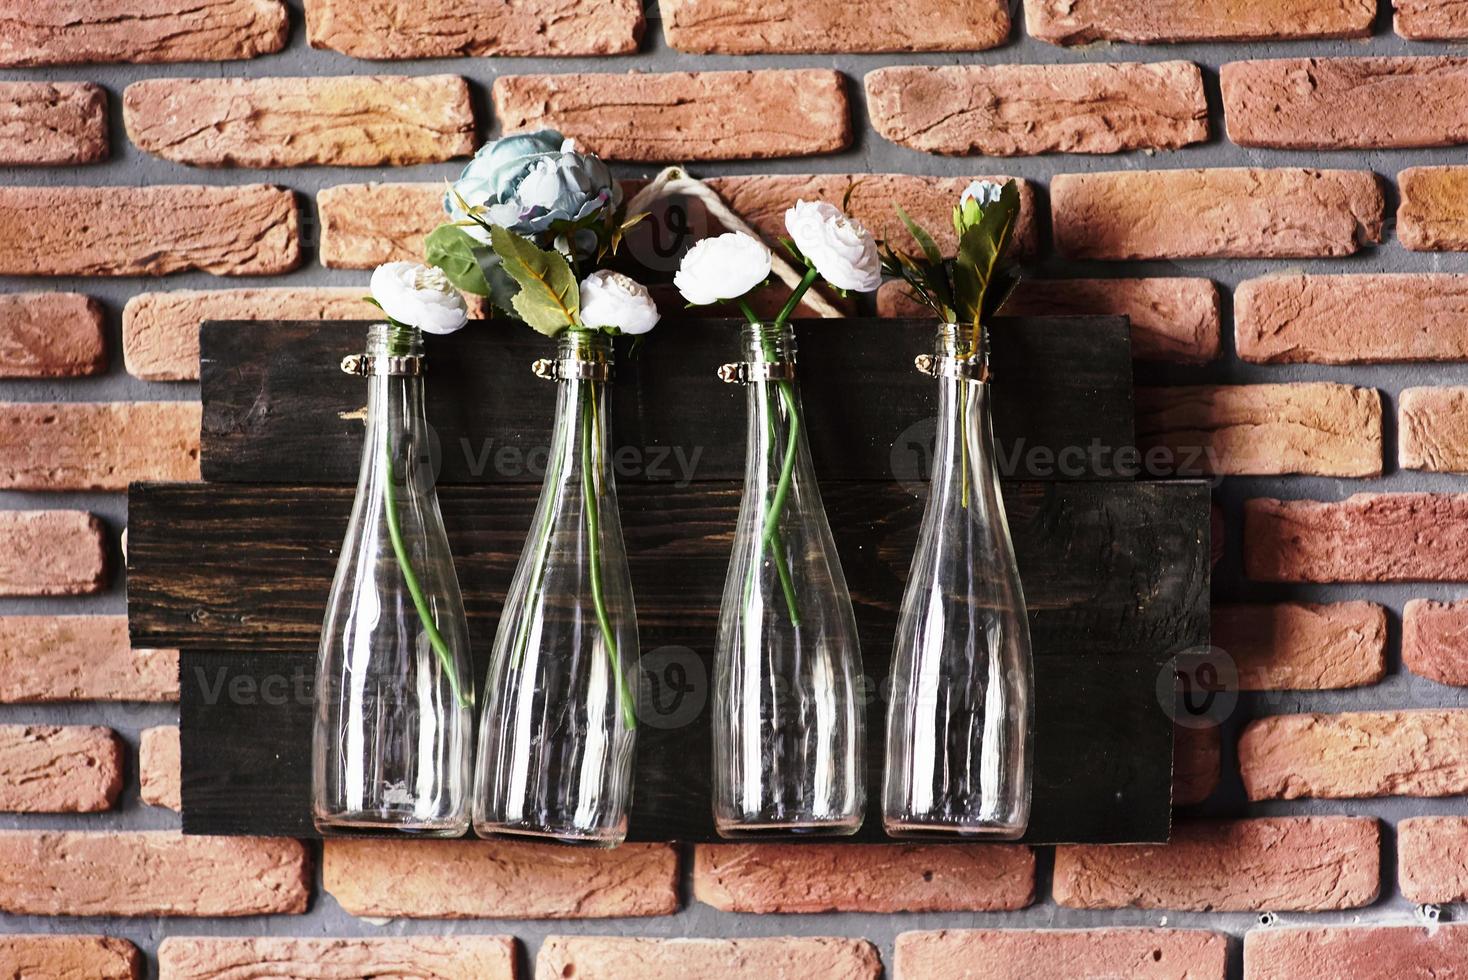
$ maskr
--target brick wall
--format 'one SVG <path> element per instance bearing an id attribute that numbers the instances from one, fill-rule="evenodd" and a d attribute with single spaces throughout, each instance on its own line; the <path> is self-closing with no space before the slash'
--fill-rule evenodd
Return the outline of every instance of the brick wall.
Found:
<path id="1" fill-rule="evenodd" d="M 516 5 L 460 0 L 368 4 L 350 0 L 0 0 L 0 659 L 0 976 L 256 976 L 261 962 L 326 978 L 421 971 L 451 978 L 550 977 L 1073 978 L 1417 978 L 1468 972 L 1468 926 L 1413 929 L 1415 904 L 1468 901 L 1468 708 L 1468 602 L 1468 189 L 1468 65 L 1451 42 L 1468 39 L 1468 5 L 1454 1 L 1368 0 L 1025 0 L 1022 13 L 992 1 L 665 0 L 644 19 L 635 0 L 530 0 Z M 197 478 L 196 320 L 203 316 L 359 317 L 365 267 L 415 252 L 437 217 L 438 185 L 486 135 L 543 122 L 561 126 L 635 178 L 686 159 L 761 227 L 796 193 L 839 193 L 847 173 L 871 173 L 854 205 L 889 228 L 892 201 L 930 212 L 970 176 L 1001 173 L 1026 179 L 1025 249 L 1037 277 L 1014 300 L 1016 311 L 1126 311 L 1134 320 L 1140 436 L 1151 446 L 1206 446 L 1217 475 L 1215 642 L 1234 658 L 1244 695 L 1222 727 L 1180 730 L 1176 840 L 1163 848 L 627 847 L 607 854 L 460 842 L 417 846 L 182 838 L 177 829 L 176 655 L 128 648 L 120 565 L 128 480 Z M 887 289 L 878 306 L 900 311 L 904 297 Z"/>

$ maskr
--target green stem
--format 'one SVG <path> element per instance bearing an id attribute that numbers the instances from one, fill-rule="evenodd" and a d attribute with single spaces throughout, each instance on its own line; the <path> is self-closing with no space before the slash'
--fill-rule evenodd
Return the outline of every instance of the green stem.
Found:
<path id="1" fill-rule="evenodd" d="M 588 553 L 593 604 L 612 668 L 625 727 L 630 730 L 636 728 L 636 715 L 620 662 L 619 647 L 604 601 L 600 560 L 600 527 L 596 483 L 594 476 L 596 458 L 593 436 L 593 405 L 597 396 L 595 382 L 586 382 L 590 393 L 582 408 L 582 489 L 588 529 Z"/>
<path id="2" fill-rule="evenodd" d="M 790 418 L 789 440 L 775 497 L 768 515 L 746 588 L 746 599 L 752 593 L 755 572 L 763 558 L 764 549 L 768 543 L 775 564 L 791 625 L 799 626 L 801 621 L 797 598 L 787 556 L 778 527 L 793 470 L 800 426 L 799 416 L 789 382 L 781 381 L 779 387 Z M 768 403 L 768 383 L 760 382 L 760 393 L 773 442 L 776 434 L 776 424 L 772 406 Z M 740 300 L 740 307 L 749 322 L 758 329 L 763 325 L 746 301 Z M 773 353 L 766 338 L 761 337 L 761 344 L 766 360 L 773 360 Z M 808 284 L 798 291 L 803 294 Z"/>
<path id="3" fill-rule="evenodd" d="M 959 401 L 957 427 L 957 433 L 960 440 L 961 450 L 962 481 L 961 486 L 961 505 L 964 510 L 969 508 L 969 472 L 967 436 L 968 432 L 967 421 L 967 412 L 968 390 L 967 382 L 960 378 L 955 381 L 958 386 Z"/>
<path id="4" fill-rule="evenodd" d="M 433 615 L 411 563 L 403 537 L 397 512 L 395 492 L 395 474 L 391 456 L 390 436 L 385 433 L 383 447 L 386 465 L 386 476 L 384 484 L 384 505 L 389 535 L 403 578 L 430 643 L 439 658 L 455 699 L 462 707 L 472 707 L 472 702 L 462 691 L 455 667 L 453 654 L 437 628 Z"/>

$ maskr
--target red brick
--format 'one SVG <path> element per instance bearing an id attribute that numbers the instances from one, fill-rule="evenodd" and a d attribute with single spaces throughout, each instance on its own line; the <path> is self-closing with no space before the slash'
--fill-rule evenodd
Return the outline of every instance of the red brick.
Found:
<path id="1" fill-rule="evenodd" d="M 1032 155 L 1056 152 L 1109 153 L 1138 149 L 1175 149 L 1208 139 L 1208 109 L 1200 70 L 1190 62 L 1047 65 L 904 66 L 877 69 L 865 77 L 868 109 L 874 129 L 886 139 L 913 149 L 941 154 Z"/>
<path id="2" fill-rule="evenodd" d="M 160 980 L 220 980 L 224 978 L 308 977 L 314 980 L 360 980 L 364 978 L 409 977 L 419 980 L 516 980 L 516 942 L 512 937 L 456 935 L 359 939 L 353 938 L 217 938 L 169 937 L 160 944 L 158 953 Z"/>
<path id="3" fill-rule="evenodd" d="M 0 911 L 18 915 L 230 917 L 269 914 L 304 914 L 310 894 L 310 864 L 305 847 L 298 841 L 283 839 L 184 836 L 174 831 L 114 832 L 0 831 Z"/>
<path id="4" fill-rule="evenodd" d="M 1221 345 L 1222 320 L 1218 287 L 1206 278 L 1161 277 L 1141 279 L 1022 279 L 1004 307 L 1004 315 L 1020 316 L 1071 315 L 1123 315 L 1130 318 L 1133 355 L 1139 359 L 1183 363 L 1202 363 L 1218 357 Z"/>
<path id="5" fill-rule="evenodd" d="M 1241 359 L 1256 363 L 1299 363 L 1346 364 L 1406 361 L 1468 361 L 1468 274 L 1429 274 L 1279 275 L 1242 282 L 1235 291 L 1236 348 Z"/>
<path id="6" fill-rule="evenodd" d="M 304 11 L 310 46 L 338 51 L 356 58 L 377 59 L 441 58 L 459 56 L 565 56 L 630 54 L 636 52 L 645 24 L 639 0 L 545 0 L 487 5 L 477 0 L 437 0 L 430 4 L 367 5 L 353 0 L 307 0 Z"/>
<path id="7" fill-rule="evenodd" d="M 1182 725 L 1174 725 L 1174 761 L 1172 802 L 1174 806 L 1189 806 L 1199 804 L 1212 795 L 1221 778 L 1221 738 L 1217 726 L 1195 728 Z"/>
<path id="8" fill-rule="evenodd" d="M 1374 926 L 1255 929 L 1246 934 L 1244 945 L 1244 980 L 1302 980 L 1306 978 L 1346 978 L 1350 980 L 1449 980 L 1461 976 L 1468 959 L 1468 925 L 1441 925 L 1425 928 L 1418 926 Z"/>
<path id="9" fill-rule="evenodd" d="M 1178 475 L 1303 474 L 1351 477 L 1376 476 L 1382 473 L 1383 453 L 1380 397 L 1375 390 L 1328 383 L 1295 383 L 1291 384 L 1213 385 L 1138 388 L 1135 393 L 1137 438 L 1144 451 L 1166 448 Z"/>
<path id="10" fill-rule="evenodd" d="M 292 78 L 164 78 L 131 83 L 124 92 L 124 120 L 130 138 L 139 148 L 167 159 L 198 166 L 233 166 L 275 168 L 308 165 L 371 166 L 440 162 L 472 153 L 475 143 L 475 123 L 467 82 L 457 75 L 404 76 L 351 76 Z"/>
<path id="11" fill-rule="evenodd" d="M 1193 364 L 1216 359 L 1221 347 L 1221 312 L 1218 288 L 1208 279 L 1170 278 L 1142 279 L 1025 279 L 1021 279 L 1000 313 L 1006 316 L 1125 315 L 1130 320 L 1133 357 L 1138 359 Z M 877 312 L 880 317 L 924 318 L 934 315 L 915 299 L 906 284 L 895 280 L 884 283 L 877 293 Z"/>
<path id="12" fill-rule="evenodd" d="M 1359 798 L 1383 796 L 1441 796 L 1468 793 L 1468 757 L 1460 747 L 1468 742 L 1468 711 L 1442 710 L 1288 714 L 1256 720 L 1245 728 L 1238 746 L 1239 762 L 1246 791 L 1250 800 L 1316 798 Z"/>
<path id="13" fill-rule="evenodd" d="M 142 956 L 133 944 L 124 939 L 91 935 L 11 935 L 0 936 L 0 975 L 25 980 L 142 980 L 144 969 Z"/>
<path id="14" fill-rule="evenodd" d="M 703 54 L 817 53 L 945 51 L 977 51 L 1004 44 L 1010 33 L 1010 14 L 1005 0 L 978 0 L 958 5 L 945 0 L 877 0 L 855 5 L 832 0 L 773 0 L 755 8 L 730 0 L 664 0 L 659 4 L 667 45 L 679 51 Z"/>
<path id="15" fill-rule="evenodd" d="M 1407 168 L 1398 175 L 1401 200 L 1397 216 L 1397 235 L 1403 246 L 1414 251 L 1468 251 L 1468 167 L 1437 166 Z"/>
<path id="16" fill-rule="evenodd" d="M 1069 930 L 963 929 L 899 933 L 895 941 L 894 980 L 1115 980 L 1224 980 L 1229 940 L 1225 934 L 1202 931 L 1140 928 L 1102 928 Z"/>
<path id="17" fill-rule="evenodd" d="M 197 402 L 173 401 L 169 402 L 46 403 L 0 403 L 0 488 L 34 490 L 124 490 L 132 481 L 198 481 L 201 405 Z"/>
<path id="18" fill-rule="evenodd" d="M 220 275 L 262 275 L 289 272 L 300 263 L 297 209 L 292 191 L 265 185 L 215 186 L 160 185 L 139 187 L 0 187 L 0 275 L 138 276 L 200 270 Z"/>
<path id="19" fill-rule="evenodd" d="M 1414 598 L 1405 604 L 1403 615 L 1402 656 L 1404 666 L 1414 673 L 1443 684 L 1468 687 L 1468 612 L 1468 602 L 1441 602 Z"/>
<path id="20" fill-rule="evenodd" d="M 1468 581 L 1468 495 L 1417 493 L 1359 493 L 1339 502 L 1255 498 L 1245 502 L 1244 563 L 1248 577 L 1263 581 L 1330 582 Z"/>
<path id="21" fill-rule="evenodd" d="M 417 918 L 588 918 L 670 915 L 678 908 L 678 856 L 673 845 L 625 844 L 613 850 L 579 850 L 548 844 L 489 841 L 424 841 L 405 848 L 401 842 L 335 839 L 324 842 L 324 887 L 350 915 Z"/>
<path id="22" fill-rule="evenodd" d="M 1456 58 L 1307 58 L 1236 62 L 1222 66 L 1220 73 L 1229 138 L 1241 146 L 1286 149 L 1408 148 L 1458 145 L 1468 140 L 1468 125 L 1462 121 L 1462 107 L 1468 104 L 1468 60 Z"/>
<path id="23" fill-rule="evenodd" d="M 1363 38 L 1371 36 L 1376 10 L 1375 0 L 1270 0 L 1266 2 L 1218 3 L 1213 0 L 1151 0 L 1141 5 L 1130 0 L 1025 0 L 1027 28 L 1035 38 L 1057 44 L 1072 45 L 1103 41 L 1146 43 L 1261 40 L 1266 41 L 1311 38 Z"/>
<path id="24" fill-rule="evenodd" d="M 93 594 L 105 590 L 108 578 L 107 553 L 104 528 L 100 520 L 85 512 L 50 510 L 46 511 L 0 511 L 0 596 L 63 596 Z"/>
<path id="25" fill-rule="evenodd" d="M 25 292 L 0 295 L 0 378 L 66 377 L 98 374 L 106 371 L 108 364 L 102 306 L 84 294 Z"/>
<path id="26" fill-rule="evenodd" d="M 1296 690 L 1328 690 L 1359 687 L 1378 683 L 1385 676 L 1386 614 L 1383 607 L 1362 600 L 1329 604 L 1289 603 L 1212 606 L 1212 644 L 1229 654 L 1237 670 L 1240 691 Z"/>
<path id="27" fill-rule="evenodd" d="M 1423 387 L 1405 389 L 1398 395 L 1398 461 L 1401 468 L 1454 473 L 1468 472 L 1468 387 Z"/>
<path id="28" fill-rule="evenodd" d="M 1016 910 L 1032 904 L 1035 890 L 1035 858 L 1029 847 L 1002 845 L 980 848 L 897 844 L 847 845 L 718 844 L 695 848 L 694 898 L 723 911 L 766 913 L 979 911 Z"/>
<path id="29" fill-rule="evenodd" d="M 181 811 L 181 748 L 179 727 L 174 725 L 149 728 L 141 732 L 139 756 L 140 795 L 143 802 L 150 805 Z"/>
<path id="30" fill-rule="evenodd" d="M 100 62 L 149 63 L 246 59 L 283 49 L 288 35 L 287 7 L 277 0 L 130 0 L 0 0 L 0 21 L 6 28 L 0 35 L 0 65 L 12 67 Z"/>
<path id="31" fill-rule="evenodd" d="M 1009 181 L 1017 178 L 990 176 L 944 178 L 890 173 L 868 174 L 844 174 L 759 175 L 715 177 L 706 181 L 732 209 L 772 244 L 788 234 L 784 225 L 784 212 L 798 200 L 823 200 L 839 205 L 850 187 L 849 211 L 878 238 L 891 240 L 896 247 L 917 250 L 917 243 L 911 239 L 895 210 L 900 207 L 931 234 L 935 243 L 945 255 L 955 254 L 957 243 L 950 217 L 965 188 L 974 180 Z M 1020 199 L 1020 210 L 1013 246 L 1016 255 L 1033 255 L 1040 247 L 1035 189 L 1028 181 L 1017 180 Z M 715 232 L 714 223 L 700 208 L 690 213 L 689 224 L 701 233 Z"/>
<path id="32" fill-rule="evenodd" d="M 333 268 L 370 269 L 386 261 L 422 261 L 425 236 L 447 220 L 442 204 L 445 192 L 445 184 L 429 182 L 401 183 L 373 183 L 339 185 L 322 189 L 317 195 L 317 210 L 320 218 L 321 236 L 319 252 L 322 265 Z M 636 258 L 636 231 L 623 248 Z M 627 196 L 634 192 L 627 186 L 636 182 L 623 181 Z M 709 183 L 717 184 L 719 179 L 714 177 Z"/>
<path id="33" fill-rule="evenodd" d="M 123 745 L 112 730 L 103 727 L 24 725 L 0 725 L 0 811 L 24 813 L 93 813 L 112 809 L 123 786 Z"/>
<path id="34" fill-rule="evenodd" d="M 199 327 L 203 320 L 312 320 L 372 319 L 382 314 L 364 299 L 366 286 L 337 287 L 159 291 L 139 294 L 129 299 L 123 311 L 123 346 L 126 369 L 137 377 L 157 381 L 196 380 L 199 376 Z M 483 313 L 482 305 L 470 302 L 474 312 Z M 415 258 L 421 261 L 421 247 Z"/>
<path id="35" fill-rule="evenodd" d="M 883 972 L 876 948 L 866 940 L 822 937 L 715 939 L 667 939 L 584 936 L 549 936 L 542 945 L 536 964 L 536 980 L 558 980 L 575 976 L 576 980 L 685 980 L 769 980 L 786 977 L 807 980 L 879 980 Z"/>
<path id="36" fill-rule="evenodd" d="M 1403 819 L 1397 826 L 1397 845 L 1400 889 L 1404 898 L 1417 903 L 1447 903 L 1468 900 L 1468 817 L 1434 816 Z M 1464 963 L 1468 965 L 1468 949 L 1464 949 Z"/>
<path id="37" fill-rule="evenodd" d="M 324 266 L 335 268 L 369 269 L 388 261 L 422 261 L 425 236 L 447 220 L 442 204 L 445 190 L 442 184 L 428 182 L 347 184 L 322 189 L 316 196 L 321 228 L 320 259 Z"/>
<path id="38" fill-rule="evenodd" d="M 835 152 L 851 146 L 852 134 L 844 78 L 839 72 L 821 69 L 788 70 L 768 69 L 753 71 L 603 74 L 509 75 L 498 77 L 492 86 L 496 116 L 506 132 L 552 127 L 577 140 L 584 148 L 610 160 L 643 161 L 731 160 L 805 156 Z"/>
<path id="39" fill-rule="evenodd" d="M 1174 824 L 1172 841 L 1165 845 L 1090 845 L 1057 847 L 1054 874 L 1054 899 L 1062 906 L 1087 909 L 1134 908 L 1203 911 L 1310 911 L 1356 908 L 1371 904 L 1378 895 L 1380 875 L 1380 831 L 1376 819 L 1349 817 L 1283 817 L 1228 821 L 1197 821 Z"/>
<path id="40" fill-rule="evenodd" d="M 1370 172 L 1299 169 L 1157 170 L 1057 175 L 1051 186 L 1052 217 L 1057 248 L 1069 258 L 1114 260 L 1207 257 L 1277 258 L 1350 255 L 1382 238 L 1386 204 L 1377 178 Z"/>
<path id="41" fill-rule="evenodd" d="M 178 653 L 172 650 L 134 650 L 129 646 L 127 616 L 87 616 L 17 615 L 0 617 L 0 703 L 87 701 L 177 701 L 179 696 Z"/>
<path id="42" fill-rule="evenodd" d="M 1398 34 L 1413 40 L 1459 40 L 1468 38 L 1468 7 L 1459 0 L 1392 0 L 1395 11 L 1395 28 Z"/>
<path id="43" fill-rule="evenodd" d="M 85 164 L 105 159 L 108 154 L 107 107 L 105 90 L 90 83 L 58 82 L 0 82 L 0 164 L 29 165 Z"/>

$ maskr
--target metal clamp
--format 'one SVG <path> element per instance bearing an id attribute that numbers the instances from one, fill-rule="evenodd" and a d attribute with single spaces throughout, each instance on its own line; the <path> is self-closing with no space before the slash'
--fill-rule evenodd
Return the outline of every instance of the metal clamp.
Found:
<path id="1" fill-rule="evenodd" d="M 550 359 L 541 358 L 534 361 L 531 366 L 532 373 L 543 380 L 558 381 L 567 380 L 606 381 L 611 378 L 611 365 L 605 361 L 595 361 L 576 358 Z"/>
<path id="2" fill-rule="evenodd" d="M 419 355 L 411 355 L 379 357 L 371 354 L 353 354 L 343 358 L 340 363 L 341 371 L 349 375 L 365 377 L 372 376 L 419 376 L 423 374 L 423 357 Z"/>
<path id="3" fill-rule="evenodd" d="M 795 376 L 795 361 L 757 361 L 755 362 L 737 362 L 722 364 L 717 371 L 717 376 L 723 383 L 738 384 L 746 384 L 772 380 L 781 381 L 793 380 Z"/>
<path id="4" fill-rule="evenodd" d="M 991 377 L 987 363 L 983 361 L 962 360 L 954 357 L 937 357 L 933 355 L 923 354 L 916 357 L 914 363 L 917 370 L 922 373 L 934 377 L 943 377 L 982 382 L 988 382 Z"/>

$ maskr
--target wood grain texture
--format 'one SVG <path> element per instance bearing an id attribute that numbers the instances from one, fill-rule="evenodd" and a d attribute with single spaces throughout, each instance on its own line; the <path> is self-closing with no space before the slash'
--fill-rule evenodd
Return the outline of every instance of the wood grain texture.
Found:
<path id="1" fill-rule="evenodd" d="M 307 802 L 312 677 L 321 618 L 353 492 L 350 488 L 181 485 L 135 485 L 130 501 L 129 600 L 134 643 L 184 647 L 182 708 L 185 829 L 190 833 L 312 835 Z M 1165 839 L 1169 826 L 1172 726 L 1155 693 L 1158 674 L 1174 653 L 1208 640 L 1208 490 L 1202 483 L 1010 484 L 1006 499 L 1030 606 L 1037 672 L 1037 758 L 1034 841 L 1155 841 Z M 620 494 L 643 649 L 643 717 L 632 840 L 714 840 L 708 805 L 707 697 L 718 604 L 741 488 L 728 481 L 686 488 L 630 483 Z M 828 481 L 823 490 L 858 616 L 867 674 L 877 686 L 885 679 L 897 610 L 923 502 L 899 485 Z M 439 489 L 469 615 L 476 676 L 482 675 L 500 610 L 539 488 L 525 485 Z M 870 762 L 876 786 L 882 739 L 872 738 Z M 881 731 L 883 703 L 868 707 L 871 730 Z M 883 839 L 875 816 L 858 839 Z"/>
<path id="2" fill-rule="evenodd" d="M 355 484 L 358 471 L 366 384 L 339 371 L 341 356 L 362 350 L 368 322 L 309 322 L 205 323 L 201 334 L 202 468 L 206 481 Z M 1116 453 L 1134 445 L 1129 329 L 1123 316 L 1002 319 L 992 327 L 995 423 L 1002 469 L 1020 479 L 1118 479 Z M 799 323 L 800 371 L 813 459 L 822 480 L 922 481 L 935 428 L 936 384 L 913 368 L 913 356 L 930 351 L 934 324 L 928 320 L 847 319 Z M 613 401 L 620 482 L 743 479 L 745 434 L 744 390 L 719 383 L 713 374 L 720 363 L 739 359 L 738 321 L 670 319 L 632 355 L 620 346 Z M 428 341 L 427 414 L 439 440 L 441 483 L 538 483 L 542 477 L 534 458 L 544 459 L 556 387 L 531 375 L 530 362 L 553 353 L 549 342 L 522 328 L 496 322 L 476 322 L 456 334 Z"/>

